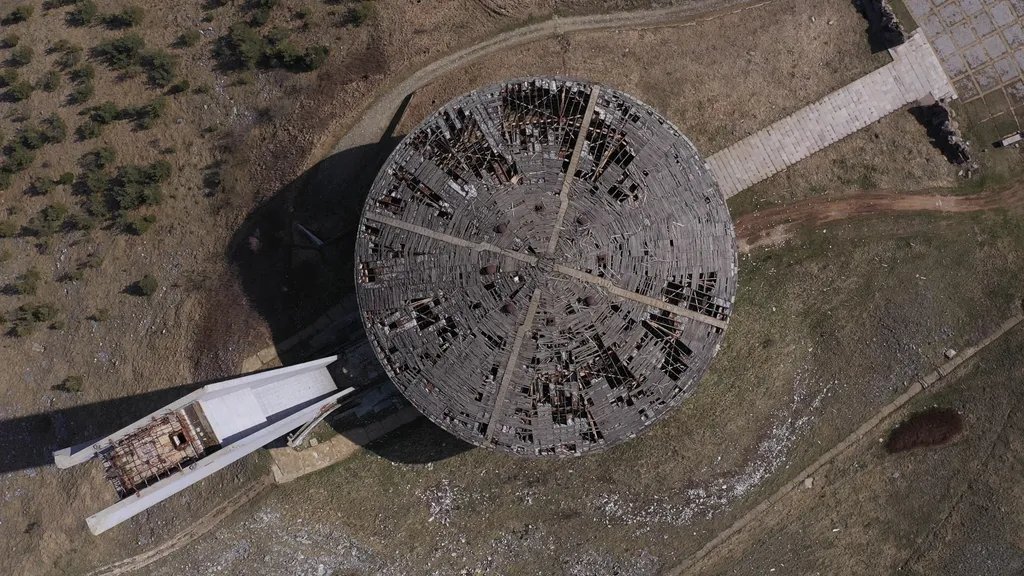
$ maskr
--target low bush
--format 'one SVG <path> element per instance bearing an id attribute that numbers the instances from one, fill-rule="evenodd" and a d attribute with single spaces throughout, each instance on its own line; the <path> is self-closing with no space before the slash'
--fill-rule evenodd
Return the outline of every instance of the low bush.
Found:
<path id="1" fill-rule="evenodd" d="M 94 87 L 90 79 L 83 82 L 72 91 L 69 96 L 69 100 L 71 104 L 81 104 L 87 102 L 94 94 Z"/>
<path id="2" fill-rule="evenodd" d="M 104 146 L 85 153 L 79 160 L 79 164 L 84 170 L 91 171 L 97 171 L 112 166 L 116 159 L 116 151 L 112 148 L 108 146 Z"/>
<path id="3" fill-rule="evenodd" d="M 45 207 L 35 216 L 31 218 L 25 228 L 27 233 L 36 237 L 43 238 L 51 235 L 60 229 L 68 212 L 67 206 L 61 203 L 54 203 Z"/>
<path id="4" fill-rule="evenodd" d="M 19 229 L 17 225 L 12 221 L 8 219 L 0 220 L 0 238 L 8 238 L 13 237 L 17 235 Z"/>
<path id="5" fill-rule="evenodd" d="M 21 5 L 16 7 L 3 18 L 2 23 L 5 25 L 10 25 L 20 23 L 28 20 L 34 13 L 34 6 L 30 5 Z"/>
<path id="6" fill-rule="evenodd" d="M 92 80 L 95 75 L 95 68 L 90 64 L 86 63 L 73 67 L 69 72 L 69 77 L 75 82 L 86 82 Z"/>
<path id="7" fill-rule="evenodd" d="M 14 294 L 23 295 L 34 295 L 37 291 L 39 285 L 42 279 L 41 273 L 34 267 L 31 267 L 22 274 L 16 277 L 15 281 L 7 286 L 6 291 Z"/>
<path id="8" fill-rule="evenodd" d="M 61 52 L 61 55 L 55 60 L 56 65 L 65 70 L 73 68 L 82 64 L 84 50 L 81 46 L 68 43 Z"/>
<path id="9" fill-rule="evenodd" d="M 108 320 L 110 316 L 109 310 L 105 308 L 100 308 L 89 317 L 89 319 L 98 322 L 104 322 Z"/>
<path id="10" fill-rule="evenodd" d="M 134 65 L 138 65 L 141 54 L 145 47 L 145 41 L 138 35 L 133 33 L 102 42 L 93 49 L 93 54 L 100 59 L 109 67 L 115 70 L 125 70 Z"/>
<path id="11" fill-rule="evenodd" d="M 54 92 L 59 88 L 61 79 L 60 73 L 55 70 L 49 70 L 43 75 L 38 84 L 39 88 L 47 92 Z"/>
<path id="12" fill-rule="evenodd" d="M 11 99 L 17 102 L 23 101 L 29 98 L 34 91 L 35 87 L 29 82 L 21 81 L 22 82 L 17 82 L 10 86 L 9 93 Z"/>
<path id="13" fill-rule="evenodd" d="M 197 30 L 193 29 L 185 32 L 180 35 L 175 42 L 175 46 L 182 48 L 192 47 L 198 44 L 201 39 L 201 33 Z"/>
<path id="14" fill-rule="evenodd" d="M 88 214 L 76 213 L 67 218 L 66 223 L 72 230 L 86 231 L 94 229 L 97 225 L 96 218 Z"/>
<path id="15" fill-rule="evenodd" d="M 174 95 L 183 93 L 187 92 L 190 88 L 190 83 L 187 79 L 183 79 L 171 86 L 168 90 L 168 94 Z"/>
<path id="16" fill-rule="evenodd" d="M 17 67 L 25 66 L 32 61 L 34 54 L 33 49 L 27 45 L 20 45 L 13 49 L 10 54 L 10 60 L 13 65 Z"/>
<path id="17" fill-rule="evenodd" d="M 148 103 L 133 110 L 131 115 L 134 119 L 136 128 L 140 130 L 146 130 L 152 128 L 157 120 L 163 117 L 166 111 L 167 101 L 166 97 L 160 96 Z"/>
<path id="18" fill-rule="evenodd" d="M 105 20 L 108 27 L 115 28 L 129 28 L 141 24 L 144 18 L 144 11 L 141 7 L 133 5 L 129 5 L 117 13 L 107 16 Z"/>
<path id="19" fill-rule="evenodd" d="M 58 143 L 62 142 L 66 139 L 68 130 L 66 124 L 60 116 L 55 113 L 52 113 L 40 122 L 40 130 L 47 143 Z"/>
<path id="20" fill-rule="evenodd" d="M 171 165 L 162 159 L 146 166 L 126 165 L 119 168 L 117 176 L 111 183 L 110 191 L 113 200 L 119 210 L 126 211 L 147 205 L 154 205 L 160 203 L 164 197 L 160 185 L 171 175 Z"/>
<path id="21" fill-rule="evenodd" d="M 74 26 L 87 26 L 93 24 L 97 19 L 99 15 L 98 9 L 93 0 L 82 0 L 77 2 L 74 9 L 68 13 L 67 18 L 68 23 Z"/>
<path id="22" fill-rule="evenodd" d="M 140 216 L 127 216 L 123 219 L 122 224 L 124 231 L 128 233 L 136 236 L 145 234 L 156 221 L 157 219 L 155 215 L 150 214 L 139 217 Z"/>
<path id="23" fill-rule="evenodd" d="M 146 274 L 141 279 L 136 282 L 134 286 L 136 295 L 147 296 L 154 295 L 158 288 L 158 283 L 155 278 L 148 274 Z"/>
<path id="24" fill-rule="evenodd" d="M 961 416 L 956 410 L 949 408 L 932 407 L 917 413 L 913 414 L 894 429 L 885 444 L 885 448 L 890 454 L 921 447 L 926 447 L 946 444 L 963 431 L 963 420 Z"/>
<path id="25" fill-rule="evenodd" d="M 113 102 L 107 101 L 93 107 L 89 110 L 89 118 L 94 122 L 98 124 L 105 125 L 109 124 L 120 118 L 121 110 Z"/>
<path id="26" fill-rule="evenodd" d="M 2 82 L 2 86 L 9 87 L 16 83 L 19 79 L 20 74 L 18 70 L 14 68 L 5 68 L 0 74 L 0 82 Z"/>
<path id="27" fill-rule="evenodd" d="M 23 146 L 18 145 L 12 147 L 8 153 L 0 169 L 5 172 L 13 174 L 24 170 L 31 166 L 35 159 L 35 155 L 34 151 Z"/>
<path id="28" fill-rule="evenodd" d="M 84 384 L 84 378 L 80 375 L 71 375 L 67 377 L 59 384 L 54 386 L 53 389 L 59 391 L 69 393 L 79 393 L 83 390 Z"/>
<path id="29" fill-rule="evenodd" d="M 42 196 L 50 194 L 55 189 L 56 185 L 52 179 L 44 177 L 40 177 L 33 181 L 29 190 L 30 194 L 36 196 Z"/>
<path id="30" fill-rule="evenodd" d="M 65 172 L 60 175 L 57 181 L 58 184 L 63 185 L 70 185 L 74 183 L 75 177 L 74 173 L 70 172 Z"/>
<path id="31" fill-rule="evenodd" d="M 142 53 L 140 57 L 141 66 L 146 70 L 147 78 L 152 85 L 162 88 L 167 86 L 174 80 L 177 62 L 175 57 L 166 51 L 160 50 L 154 50 Z"/>
<path id="32" fill-rule="evenodd" d="M 0 42 L 2 42 L 2 48 L 12 48 L 16 47 L 20 40 L 20 36 L 15 33 L 9 33 L 3 37 L 3 38 Z"/>
<path id="33" fill-rule="evenodd" d="M 102 134 L 102 124 L 98 123 L 93 120 L 85 120 L 76 130 L 76 135 L 80 141 L 84 141 L 97 138 Z"/>

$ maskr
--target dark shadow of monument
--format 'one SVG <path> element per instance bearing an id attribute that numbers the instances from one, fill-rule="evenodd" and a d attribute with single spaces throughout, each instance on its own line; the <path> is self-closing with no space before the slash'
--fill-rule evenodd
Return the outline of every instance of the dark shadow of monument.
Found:
<path id="1" fill-rule="evenodd" d="M 333 308 L 340 319 L 332 330 L 321 330 L 321 335 L 313 340 L 278 350 L 283 365 L 294 364 L 361 346 L 368 349 L 366 336 L 355 300 L 354 249 L 363 204 L 378 172 L 402 138 L 394 134 L 412 95 L 405 99 L 379 142 L 333 154 L 309 169 L 252 212 L 233 235 L 227 250 L 227 256 L 239 278 L 248 301 L 270 328 L 275 344 L 280 344 L 312 324 Z M 473 448 L 421 417 L 415 422 L 371 442 L 366 447 L 383 457 L 405 463 L 425 463 L 443 459 Z M 361 427 L 373 427 L 373 417 L 382 421 L 392 413 L 391 409 L 360 420 Z M 328 418 L 326 422 L 344 435 L 346 422 Z M 339 380 L 339 386 L 373 384 L 358 381 L 346 383 Z M 344 353 L 338 363 L 346 362 Z"/>

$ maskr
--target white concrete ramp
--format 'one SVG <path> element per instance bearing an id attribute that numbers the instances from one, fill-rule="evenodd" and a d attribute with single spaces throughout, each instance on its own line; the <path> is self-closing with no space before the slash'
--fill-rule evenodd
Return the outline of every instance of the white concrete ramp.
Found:
<path id="1" fill-rule="evenodd" d="M 727 148 L 710 156 L 707 160 L 724 194 L 728 198 L 901 108 L 930 94 L 937 99 L 956 98 L 955 92 L 925 36 L 916 30 L 906 43 L 890 51 L 893 62 L 859 79 L 835 92 Z"/>

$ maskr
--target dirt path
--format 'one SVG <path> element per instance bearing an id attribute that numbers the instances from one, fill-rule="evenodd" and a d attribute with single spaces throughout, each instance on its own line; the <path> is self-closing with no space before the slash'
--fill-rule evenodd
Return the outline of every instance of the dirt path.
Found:
<path id="1" fill-rule="evenodd" d="M 776 246 L 784 242 L 798 228 L 818 225 L 832 221 L 858 216 L 878 216 L 903 212 L 938 212 L 955 213 L 1004 208 L 1018 212 L 1024 212 L 1024 185 L 1019 185 L 969 196 L 951 196 L 936 194 L 910 194 L 885 191 L 859 193 L 841 196 L 816 197 L 786 205 L 771 208 L 740 217 L 735 223 L 739 252 L 746 253 L 759 246 Z"/>
<path id="2" fill-rule="evenodd" d="M 264 475 L 237 494 L 221 504 L 177 535 L 148 551 L 103 567 L 89 573 L 88 576 L 117 576 L 139 570 L 184 547 L 210 531 L 226 518 L 260 494 L 264 489 L 273 484 L 273 476 Z"/>
<path id="3" fill-rule="evenodd" d="M 445 74 L 481 58 L 512 47 L 563 33 L 610 28 L 648 29 L 695 24 L 730 14 L 758 8 L 770 4 L 772 0 L 739 1 L 735 0 L 695 0 L 683 6 L 661 9 L 563 18 L 556 17 L 543 22 L 515 29 L 456 52 L 419 69 L 378 97 L 362 111 L 359 121 L 341 137 L 330 153 L 335 153 L 378 142 L 405 98 L 410 94 Z"/>

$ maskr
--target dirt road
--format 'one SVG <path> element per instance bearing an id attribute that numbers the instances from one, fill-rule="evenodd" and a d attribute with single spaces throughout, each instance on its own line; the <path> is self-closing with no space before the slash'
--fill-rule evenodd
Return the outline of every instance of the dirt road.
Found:
<path id="1" fill-rule="evenodd" d="M 761 246 L 773 246 L 781 244 L 798 228 L 818 225 L 832 221 L 858 216 L 875 216 L 905 212 L 935 212 L 956 213 L 1003 208 L 1024 214 L 1024 185 L 1017 185 L 970 196 L 952 196 L 936 194 L 909 194 L 886 191 L 857 193 L 849 195 L 816 197 L 790 204 L 767 209 L 740 217 L 735 224 L 739 250 L 744 253 Z"/>
<path id="2" fill-rule="evenodd" d="M 330 153 L 332 154 L 378 142 L 406 96 L 455 69 L 494 53 L 543 38 L 563 33 L 610 28 L 648 29 L 693 24 L 729 14 L 753 9 L 769 4 L 772 0 L 739 1 L 733 0 L 696 0 L 683 6 L 661 9 L 552 19 L 510 31 L 458 51 L 417 70 L 379 96 L 363 110 L 359 121 L 341 137 Z"/>

